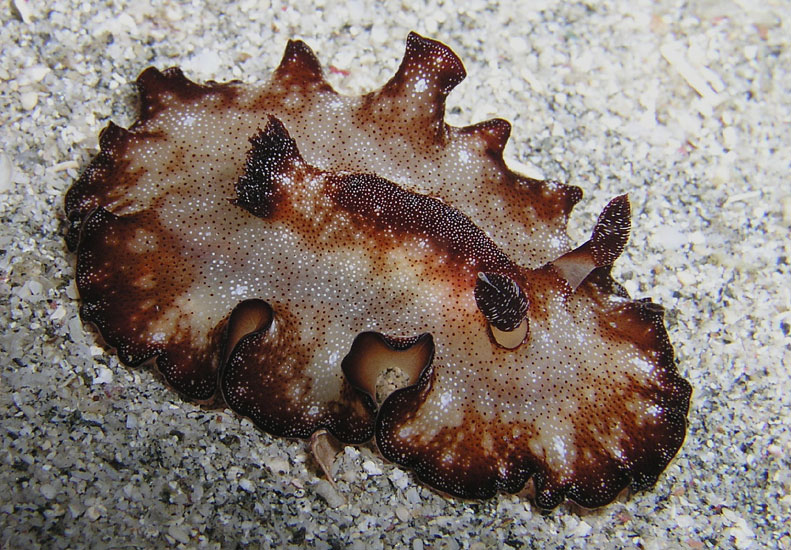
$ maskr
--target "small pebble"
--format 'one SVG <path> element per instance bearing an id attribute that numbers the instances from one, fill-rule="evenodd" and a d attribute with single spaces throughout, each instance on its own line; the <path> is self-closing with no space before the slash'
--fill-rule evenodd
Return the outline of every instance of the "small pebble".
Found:
<path id="1" fill-rule="evenodd" d="M 23 109 L 29 111 L 33 109 L 38 104 L 39 94 L 34 91 L 29 91 L 21 94 L 20 99 L 20 103 Z"/>
<path id="2" fill-rule="evenodd" d="M 56 488 L 49 484 L 46 484 L 41 486 L 40 490 L 42 494 L 45 498 L 50 499 L 54 498 L 56 494 Z"/>
<path id="3" fill-rule="evenodd" d="M 397 516 L 400 521 L 404 522 L 409 520 L 411 516 L 409 511 L 406 507 L 402 506 L 398 506 L 395 510 L 396 518 Z"/>

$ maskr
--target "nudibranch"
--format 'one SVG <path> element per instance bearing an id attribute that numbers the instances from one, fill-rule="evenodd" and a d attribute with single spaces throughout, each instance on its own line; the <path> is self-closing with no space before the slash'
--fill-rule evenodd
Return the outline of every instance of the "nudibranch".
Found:
<path id="1" fill-rule="evenodd" d="M 400 69 L 381 89 L 355 98 L 337 94 L 325 79 L 315 54 L 301 41 L 291 41 L 271 79 L 259 88 L 239 82 L 196 84 L 177 69 L 146 69 L 138 78 L 140 117 L 128 130 L 111 123 L 100 135 L 100 152 L 66 194 L 65 206 L 70 225 L 66 241 L 77 254 L 76 275 L 83 319 L 95 325 L 123 363 L 133 366 L 153 361 L 169 385 L 189 399 L 219 401 L 273 435 L 306 439 L 322 429 L 348 445 L 374 440 L 383 457 L 413 470 L 420 480 L 441 491 L 466 498 L 487 498 L 499 491 L 518 492 L 532 478 L 536 505 L 549 509 L 568 499 L 588 508 L 605 505 L 626 488 L 651 487 L 684 441 L 691 387 L 677 372 L 661 309 L 649 299 L 634 300 L 610 276 L 611 267 L 626 245 L 631 224 L 628 197 L 618 195 L 603 210 L 588 241 L 573 249 L 565 232 L 569 214 L 582 195 L 578 187 L 527 178 L 508 169 L 502 157 L 511 126 L 499 118 L 459 128 L 444 123 L 445 96 L 467 75 L 460 60 L 447 46 L 411 33 Z M 388 369 L 400 369 L 409 381 L 377 401 L 377 379 Z"/>

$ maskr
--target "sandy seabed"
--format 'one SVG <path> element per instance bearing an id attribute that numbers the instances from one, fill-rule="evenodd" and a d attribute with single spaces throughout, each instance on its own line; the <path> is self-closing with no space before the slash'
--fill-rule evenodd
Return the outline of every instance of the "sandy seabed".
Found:
<path id="1" fill-rule="evenodd" d="M 791 433 L 789 429 L 791 349 L 791 185 L 791 3 L 770 1 L 755 9 L 740 1 L 613 1 L 596 4 L 544 1 L 515 4 L 477 1 L 449 4 L 398 2 L 235 3 L 15 2 L 3 5 L 0 65 L 0 327 L 0 549 L 69 548 L 505 548 L 791 548 Z M 667 309 L 666 321 L 681 373 L 694 386 L 686 443 L 652 490 L 621 497 L 601 510 L 585 511 L 568 503 L 544 516 L 528 500 L 507 494 L 479 503 L 447 498 L 418 483 L 410 473 L 381 460 L 369 447 L 347 448 L 338 458 L 338 490 L 324 481 L 304 442 L 271 438 L 229 411 L 205 411 L 168 390 L 150 370 L 127 368 L 99 346 L 96 333 L 79 322 L 73 257 L 64 245 L 63 194 L 98 150 L 98 133 L 110 120 L 127 127 L 135 118 L 134 78 L 147 66 L 181 66 L 192 80 L 263 82 L 278 63 L 287 39 L 302 38 L 317 52 L 335 89 L 353 95 L 376 89 L 395 72 L 410 29 L 448 44 L 463 60 L 469 77 L 449 96 L 448 122 L 457 126 L 501 116 L 514 124 L 505 160 L 517 171 L 580 186 L 586 194 L 571 216 L 570 236 L 581 243 L 606 200 L 628 191 L 633 207 L 633 232 L 626 251 L 616 266 L 615 277 L 635 297 L 650 296 Z"/>

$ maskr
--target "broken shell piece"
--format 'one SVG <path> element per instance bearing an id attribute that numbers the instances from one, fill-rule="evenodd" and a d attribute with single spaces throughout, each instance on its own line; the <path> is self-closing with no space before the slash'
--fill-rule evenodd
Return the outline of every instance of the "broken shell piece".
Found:
<path id="1" fill-rule="evenodd" d="M 333 465 L 338 452 L 334 444 L 334 440 L 327 430 L 321 429 L 313 433 L 310 438 L 310 444 L 312 453 L 316 461 L 321 468 L 330 484 L 337 490 L 332 472 Z"/>

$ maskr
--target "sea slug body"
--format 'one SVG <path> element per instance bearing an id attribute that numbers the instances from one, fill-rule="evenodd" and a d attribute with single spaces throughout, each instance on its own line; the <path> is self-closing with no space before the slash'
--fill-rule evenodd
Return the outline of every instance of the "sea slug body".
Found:
<path id="1" fill-rule="evenodd" d="M 303 42 L 290 41 L 280 64 L 266 85 L 255 87 L 238 82 L 195 84 L 178 69 L 146 69 L 138 78 L 141 117 L 127 130 L 111 123 L 100 135 L 101 151 L 67 193 L 68 245 L 77 252 L 77 278 L 83 320 L 94 323 L 125 364 L 133 366 L 153 361 L 169 385 L 189 399 L 220 401 L 272 435 L 305 438 L 323 429 L 346 444 L 374 441 L 385 458 L 412 469 L 421 480 L 442 491 L 466 498 L 488 498 L 499 491 L 518 492 L 532 478 L 537 506 L 551 509 L 567 498 L 587 507 L 604 506 L 628 486 L 636 490 L 651 486 L 684 442 L 691 387 L 677 372 L 661 309 L 649 299 L 634 300 L 610 277 L 610 269 L 627 244 L 631 211 L 626 195 L 607 203 L 587 242 L 573 249 L 565 232 L 569 214 L 583 194 L 577 187 L 527 178 L 509 170 L 501 156 L 511 129 L 501 118 L 459 128 L 444 123 L 445 96 L 466 76 L 460 60 L 447 46 L 411 33 L 399 71 L 381 89 L 358 97 L 339 96 L 324 79 L 318 59 Z M 377 378 L 391 367 L 405 372 L 408 384 L 377 401 Z"/>

